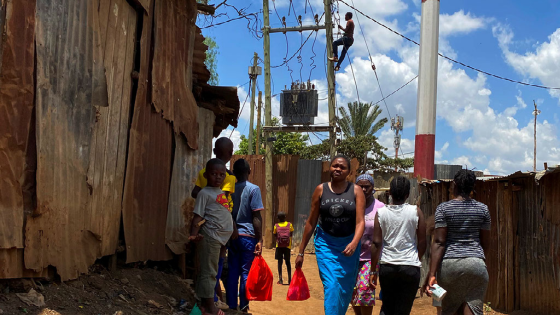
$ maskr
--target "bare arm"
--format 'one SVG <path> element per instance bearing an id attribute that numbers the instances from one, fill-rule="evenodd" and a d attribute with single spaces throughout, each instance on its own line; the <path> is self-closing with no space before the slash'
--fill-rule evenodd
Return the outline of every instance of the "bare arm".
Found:
<path id="1" fill-rule="evenodd" d="M 431 250 L 430 269 L 425 282 L 424 286 L 424 290 L 430 297 L 432 292 L 431 292 L 430 288 L 436 283 L 436 273 L 439 265 L 440 265 L 444 255 L 446 243 L 447 231 L 447 227 L 435 228 L 435 233 L 434 240 L 432 244 Z"/>
<path id="2" fill-rule="evenodd" d="M 198 186 L 195 186 L 192 191 L 191 193 L 191 197 L 195 199 L 196 199 L 198 194 L 201 190 L 202 188 Z"/>
<path id="3" fill-rule="evenodd" d="M 316 187 L 312 197 L 312 201 L 310 213 L 304 229 L 303 235 L 299 250 L 299 254 L 304 254 L 307 245 L 316 227 L 318 221 L 319 215 L 320 198 L 323 192 L 323 185 L 321 184 Z M 296 268 L 301 267 L 303 263 L 303 257 L 298 255 L 296 259 Z"/>
<path id="4" fill-rule="evenodd" d="M 365 227 L 365 223 L 364 219 L 365 215 L 365 205 L 366 203 L 364 194 L 362 189 L 358 186 L 354 184 L 354 190 L 356 201 L 356 225 L 354 237 L 352 241 L 346 248 L 343 252 L 347 257 L 353 255 L 363 235 Z"/>
<path id="5" fill-rule="evenodd" d="M 255 235 L 256 239 L 257 238 L 258 242 L 255 249 L 255 254 L 260 255 L 262 251 L 262 220 L 261 211 L 254 211 L 252 212 L 253 218 L 253 224 Z"/>
<path id="6" fill-rule="evenodd" d="M 201 235 L 199 235 L 200 226 L 201 226 L 204 220 L 203 217 L 199 216 L 198 214 L 194 214 L 194 216 L 191 223 L 191 233 L 189 239 L 189 240 L 194 241 L 198 241 L 201 237 Z"/>
<path id="7" fill-rule="evenodd" d="M 380 255 L 381 254 L 383 237 L 378 217 L 376 213 L 374 223 L 374 229 L 372 245 L 371 250 L 371 267 L 374 271 L 379 261 Z M 376 289 L 377 281 L 377 274 L 370 272 L 370 286 Z"/>
<path id="8" fill-rule="evenodd" d="M 417 239 L 418 245 L 417 243 L 419 261 L 420 260 L 421 261 L 426 251 L 427 246 L 426 237 L 426 221 L 424 217 L 423 212 L 419 209 L 421 208 L 417 208 L 418 218 Z"/>

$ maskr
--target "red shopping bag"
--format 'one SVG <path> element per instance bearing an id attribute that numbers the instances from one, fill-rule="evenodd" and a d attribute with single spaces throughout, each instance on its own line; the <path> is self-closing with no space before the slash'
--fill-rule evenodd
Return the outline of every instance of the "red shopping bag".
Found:
<path id="1" fill-rule="evenodd" d="M 287 300 L 292 301 L 302 301 L 306 300 L 310 298 L 310 293 L 308 285 L 305 277 L 303 273 L 301 268 L 296 268 L 295 272 L 291 281 L 287 295 Z"/>
<path id="2" fill-rule="evenodd" d="M 273 275 L 271 270 L 262 256 L 256 256 L 253 262 L 250 270 L 248 276 L 246 284 L 246 296 L 249 301 L 271 301 L 272 299 Z"/>

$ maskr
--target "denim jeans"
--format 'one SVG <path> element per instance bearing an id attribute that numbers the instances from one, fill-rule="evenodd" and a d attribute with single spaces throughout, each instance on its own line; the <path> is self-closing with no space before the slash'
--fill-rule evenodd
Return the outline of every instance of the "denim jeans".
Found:
<path id="1" fill-rule="evenodd" d="M 353 45 L 354 39 L 344 36 L 333 42 L 333 53 L 335 57 L 338 57 L 338 46 L 343 46 L 343 49 L 339 58 L 336 66 L 339 67 L 344 59 L 349 48 Z"/>
<path id="2" fill-rule="evenodd" d="M 254 253 L 255 247 L 258 242 L 256 238 L 244 236 L 239 236 L 238 240 L 231 240 L 228 250 L 228 264 L 229 270 L 228 279 L 226 287 L 226 295 L 227 303 L 230 309 L 237 309 L 238 303 L 238 291 L 239 293 L 239 305 L 241 309 L 245 308 L 249 303 L 246 297 L 246 283 L 250 268 L 254 259 Z"/>

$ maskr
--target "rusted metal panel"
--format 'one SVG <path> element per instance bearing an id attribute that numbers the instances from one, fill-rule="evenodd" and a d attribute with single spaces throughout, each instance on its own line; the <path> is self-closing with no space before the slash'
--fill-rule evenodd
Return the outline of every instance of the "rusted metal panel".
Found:
<path id="1" fill-rule="evenodd" d="M 193 216 L 194 204 L 194 200 L 191 196 L 191 192 L 194 187 L 199 171 L 204 168 L 205 164 L 211 157 L 213 132 L 213 124 L 215 117 L 211 111 L 203 108 L 199 108 L 199 146 L 198 150 L 193 150 L 188 147 L 186 140 L 182 135 L 175 135 L 175 155 L 171 180 L 167 217 L 166 232 L 166 244 L 174 254 L 182 254 L 186 252 L 186 245 L 190 232 L 190 224 Z"/>
<path id="2" fill-rule="evenodd" d="M 285 212 L 288 222 L 294 222 L 294 210 L 296 191 L 299 156 L 287 155 L 275 155 L 273 158 L 274 165 L 273 170 L 273 219 L 275 223 L 277 219 L 276 217 L 279 212 Z"/>
<path id="3" fill-rule="evenodd" d="M 34 270 L 25 269 L 24 264 L 24 249 L 13 249 L 0 249 L 0 279 L 32 278 L 44 278 L 48 277 L 48 270 L 46 267 L 38 272 L 32 271 Z"/>
<path id="4" fill-rule="evenodd" d="M 306 223 L 310 213 L 312 196 L 315 189 L 321 183 L 322 169 L 322 162 L 313 160 L 299 160 L 297 170 L 297 189 L 295 198 L 294 217 L 293 249 L 297 248 L 301 242 Z M 307 248 L 313 248 L 313 239 L 311 239 Z"/>
<path id="5" fill-rule="evenodd" d="M 25 267 L 39 272 L 49 265 L 55 266 L 62 280 L 73 279 L 88 271 L 89 266 L 95 261 L 100 243 L 100 236 L 88 230 L 85 213 L 89 211 L 91 199 L 89 187 L 86 182 L 95 112 L 93 107 L 107 102 L 103 99 L 104 79 L 97 76 L 105 71 L 95 48 L 94 2 L 85 0 L 62 1 L 38 1 L 36 11 L 36 66 L 37 150 L 37 210 L 28 218 L 25 231 Z"/>
<path id="6" fill-rule="evenodd" d="M 27 150 L 33 109 L 34 87 L 34 45 L 35 23 L 35 0 L 30 1 L 7 1 L 0 5 L 1 9 L 0 16 L 5 17 L 0 24 L 4 24 L 1 48 L 0 105 L 0 230 L 0 248 L 23 248 L 24 205 L 23 188 Z"/>
<path id="7" fill-rule="evenodd" d="M 114 254 L 118 243 L 127 145 L 128 136 L 132 86 L 131 73 L 133 69 L 136 32 L 137 12 L 124 0 L 102 0 L 102 5 L 98 8 L 109 6 L 108 15 L 99 14 L 101 20 L 99 32 L 106 32 L 101 38 L 106 39 L 101 44 L 106 75 L 109 98 L 109 107 L 96 106 L 96 117 L 93 132 L 92 146 L 88 176 L 88 182 L 91 187 L 92 200 L 91 209 L 87 214 L 91 231 L 101 236 L 101 247 L 98 257 Z"/>
<path id="8" fill-rule="evenodd" d="M 150 12 L 150 0 L 131 0 L 135 3 L 143 8 L 146 12 Z"/>
<path id="9" fill-rule="evenodd" d="M 189 44 L 188 34 L 194 25 L 195 19 L 192 15 L 196 13 L 196 2 L 192 0 L 166 0 L 156 2 L 155 7 L 154 44 L 153 42 L 154 51 L 152 75 L 153 103 L 157 111 L 162 113 L 163 117 L 173 123 L 173 127 L 176 133 L 181 133 L 186 137 L 188 146 L 193 149 L 198 149 L 198 124 L 197 120 L 198 110 L 194 97 L 187 87 L 188 58 Z"/>

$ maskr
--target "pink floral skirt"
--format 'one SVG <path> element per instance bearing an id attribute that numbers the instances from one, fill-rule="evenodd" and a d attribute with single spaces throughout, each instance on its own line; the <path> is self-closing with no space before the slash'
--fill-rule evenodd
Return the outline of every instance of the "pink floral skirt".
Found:
<path id="1" fill-rule="evenodd" d="M 360 261 L 360 267 L 355 285 L 351 304 L 354 306 L 375 306 L 375 289 L 372 289 L 369 284 L 369 278 L 371 266 L 371 261 Z M 376 266 L 377 272 L 380 266 Z"/>

